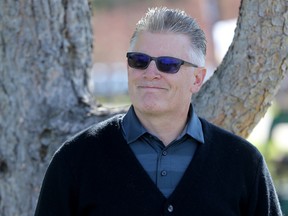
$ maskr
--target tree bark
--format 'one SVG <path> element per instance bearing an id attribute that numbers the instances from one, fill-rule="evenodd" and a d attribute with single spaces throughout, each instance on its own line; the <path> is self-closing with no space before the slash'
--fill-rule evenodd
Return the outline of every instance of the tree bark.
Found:
<path id="1" fill-rule="evenodd" d="M 221 64 L 217 69 L 211 79 L 203 86 L 201 90 L 193 99 L 198 114 L 206 118 L 212 122 L 230 131 L 243 137 L 247 137 L 258 122 L 264 116 L 280 86 L 281 82 L 288 70 L 288 7 L 287 0 L 242 0 L 236 29 L 233 41 Z"/>
<path id="2" fill-rule="evenodd" d="M 91 65 L 92 41 L 92 32 L 90 22 L 90 9 L 87 1 L 71 0 L 43 0 L 23 1 L 1 0 L 0 5 L 1 23 L 0 46 L 0 133 L 0 215 L 5 216 L 33 215 L 37 198 L 39 194 L 39 188 L 49 161 L 55 151 L 66 138 L 93 123 L 103 119 L 96 116 L 89 115 L 89 106 L 85 103 L 91 99 L 86 87 L 88 71 Z"/>
<path id="3" fill-rule="evenodd" d="M 100 110 L 87 89 L 88 72 L 91 66 L 92 41 L 93 42 L 90 20 L 91 15 L 88 0 L 37 0 L 23 1 L 1 0 L 0 5 L 0 139 L 0 216 L 33 215 L 42 180 L 48 164 L 54 152 L 65 139 L 88 126 L 107 118 L 115 112 L 109 110 Z M 237 134 L 246 136 L 264 114 L 269 106 L 287 69 L 288 37 L 288 13 L 286 0 L 243 0 L 236 30 L 234 40 L 223 62 L 213 76 L 193 99 L 195 107 L 200 115 Z"/>

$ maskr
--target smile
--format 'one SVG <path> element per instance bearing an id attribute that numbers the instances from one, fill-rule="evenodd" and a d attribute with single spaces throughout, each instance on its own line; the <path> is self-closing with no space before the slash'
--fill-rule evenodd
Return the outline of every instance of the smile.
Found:
<path id="1" fill-rule="evenodd" d="M 155 89 L 158 90 L 156 89 L 161 90 L 165 90 L 167 89 L 162 87 L 156 86 L 138 86 L 138 88 L 143 89 Z"/>

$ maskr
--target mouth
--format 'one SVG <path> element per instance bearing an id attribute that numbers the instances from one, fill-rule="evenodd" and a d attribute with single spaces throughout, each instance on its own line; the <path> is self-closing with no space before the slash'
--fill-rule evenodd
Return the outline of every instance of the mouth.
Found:
<path id="1" fill-rule="evenodd" d="M 159 90 L 166 90 L 166 88 L 159 86 L 145 85 L 141 85 L 137 87 L 140 89 L 149 89 L 154 90 L 152 89 Z"/>

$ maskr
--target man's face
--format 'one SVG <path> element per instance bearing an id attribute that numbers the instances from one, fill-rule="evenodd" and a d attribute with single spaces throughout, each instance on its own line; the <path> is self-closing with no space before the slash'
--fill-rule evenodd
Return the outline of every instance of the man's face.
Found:
<path id="1" fill-rule="evenodd" d="M 147 115 L 172 114 L 182 114 L 186 115 L 187 108 L 190 103 L 192 94 L 198 91 L 201 85 L 205 75 L 205 70 L 182 65 L 177 73 L 173 74 L 170 74 L 159 71 L 156 66 L 155 61 L 151 61 L 147 69 L 142 70 L 132 68 L 127 65 L 128 71 L 128 85 L 130 98 L 136 112 Z M 168 56 L 179 58 L 189 62 L 193 62 L 189 53 L 191 49 L 190 43 L 188 37 L 184 35 L 172 33 L 159 33 L 141 32 L 132 51 L 144 53 L 153 57 Z"/>

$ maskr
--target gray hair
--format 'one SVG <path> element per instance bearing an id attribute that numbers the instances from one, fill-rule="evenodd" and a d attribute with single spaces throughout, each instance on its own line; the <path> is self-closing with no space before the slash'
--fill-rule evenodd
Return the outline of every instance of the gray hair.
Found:
<path id="1" fill-rule="evenodd" d="M 130 51 L 134 48 L 139 33 L 146 31 L 153 33 L 154 32 L 160 33 L 165 32 L 182 34 L 188 36 L 191 43 L 192 50 L 191 54 L 194 64 L 201 66 L 205 66 L 206 46 L 206 38 L 204 33 L 197 23 L 192 17 L 188 16 L 185 12 L 178 9 L 169 9 L 165 7 L 159 8 L 153 8 L 149 9 L 144 17 L 136 24 L 136 28 L 134 32 L 130 41 Z"/>

